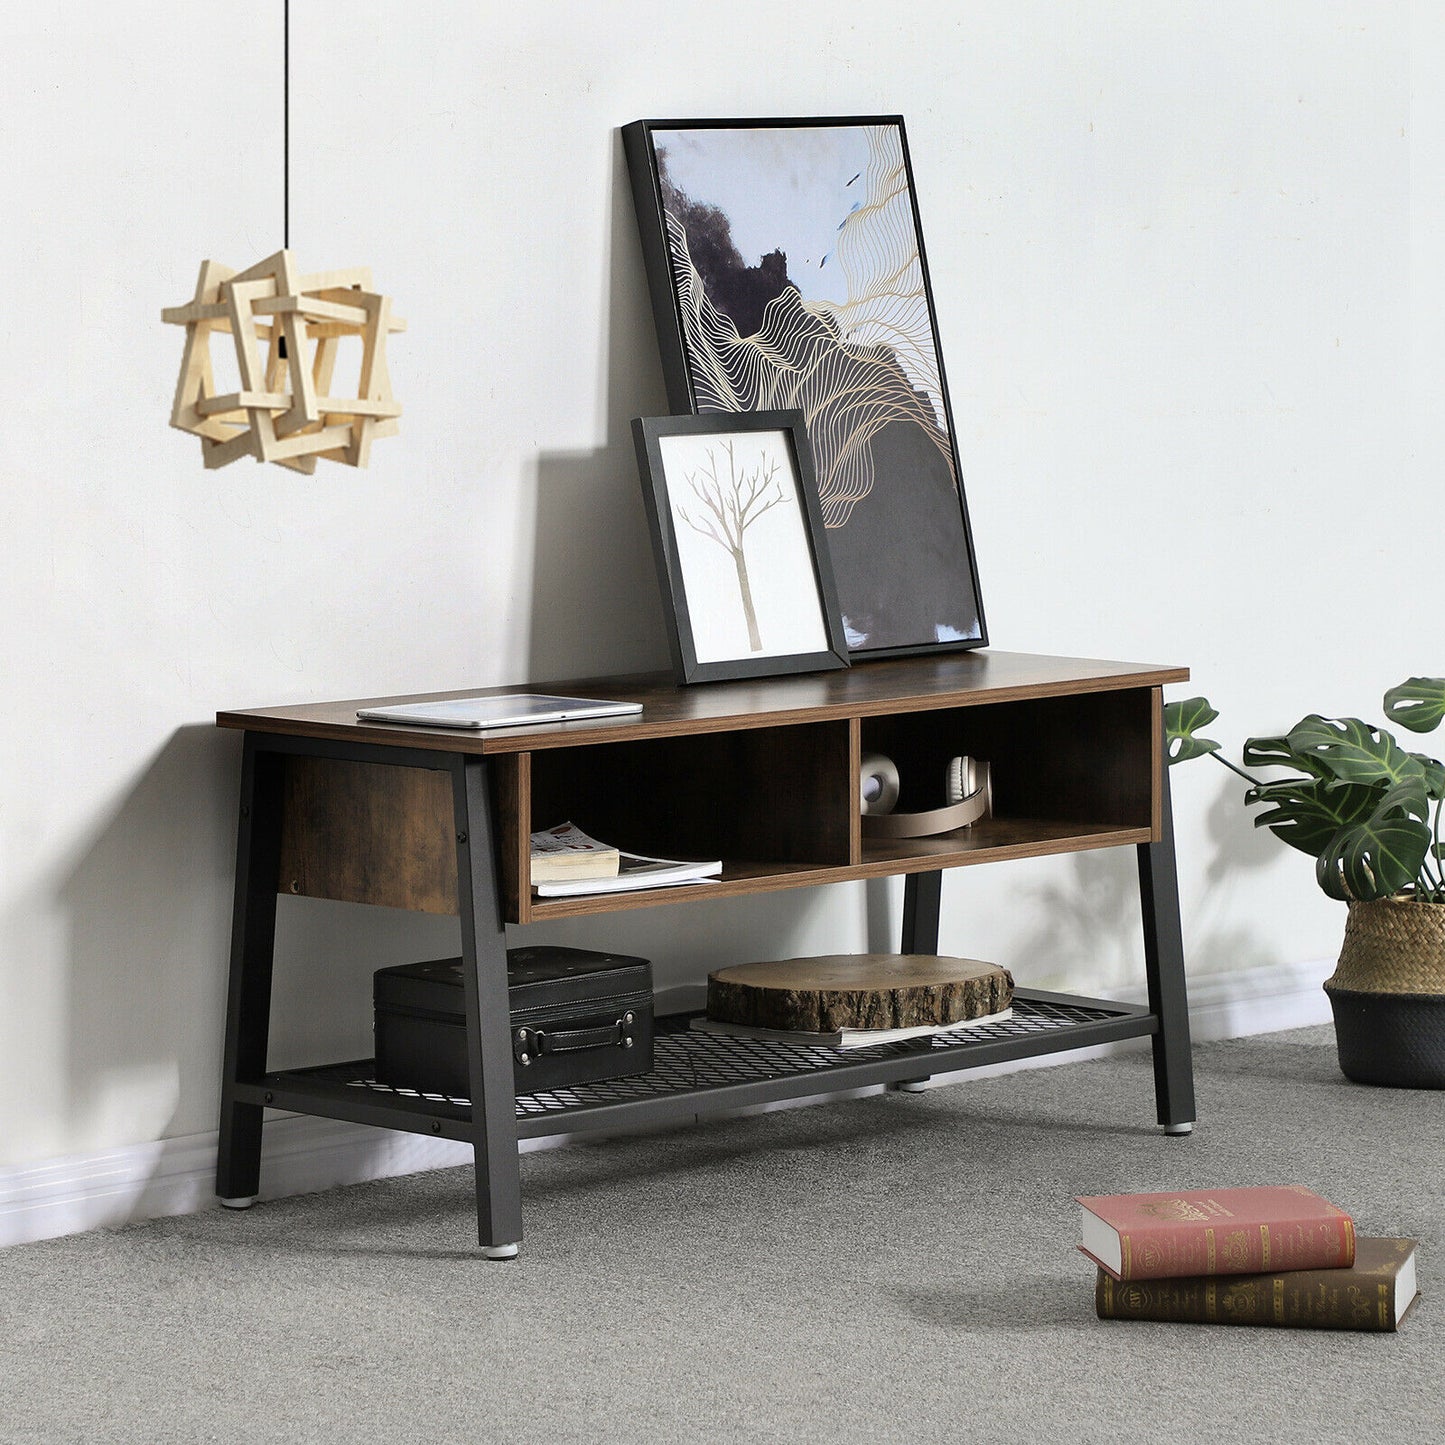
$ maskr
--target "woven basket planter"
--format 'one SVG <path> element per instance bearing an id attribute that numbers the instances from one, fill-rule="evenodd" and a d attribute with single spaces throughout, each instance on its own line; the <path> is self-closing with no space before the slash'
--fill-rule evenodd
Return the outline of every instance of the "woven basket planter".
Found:
<path id="1" fill-rule="evenodd" d="M 1351 903 L 1338 968 L 1324 986 L 1333 1008 L 1340 1067 L 1346 1076 L 1358 1082 L 1399 1087 L 1445 1088 L 1445 904 L 1386 899 Z"/>

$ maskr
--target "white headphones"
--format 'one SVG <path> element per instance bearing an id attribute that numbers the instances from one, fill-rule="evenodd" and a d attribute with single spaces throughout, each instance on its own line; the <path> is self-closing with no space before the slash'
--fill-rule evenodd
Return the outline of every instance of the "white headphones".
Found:
<path id="1" fill-rule="evenodd" d="M 946 806 L 916 813 L 894 813 L 901 787 L 897 765 L 885 755 L 869 753 L 861 759 L 859 794 L 865 837 L 902 838 L 937 835 L 968 826 L 991 813 L 991 770 L 988 762 L 964 756 L 952 758 L 947 768 L 945 780 Z"/>

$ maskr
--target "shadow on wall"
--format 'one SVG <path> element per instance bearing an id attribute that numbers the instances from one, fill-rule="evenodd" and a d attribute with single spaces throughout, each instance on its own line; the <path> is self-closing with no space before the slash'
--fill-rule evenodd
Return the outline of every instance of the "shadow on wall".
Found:
<path id="1" fill-rule="evenodd" d="M 537 459 L 531 630 L 526 659 L 526 678 L 545 681 L 667 668 L 668 654 L 654 566 L 629 434 L 625 444 L 584 452 L 543 452 Z"/>
<path id="2" fill-rule="evenodd" d="M 1216 916 L 1226 908 L 1234 884 L 1246 876 L 1275 866 L 1283 846 L 1266 830 L 1256 829 L 1243 803 L 1244 784 L 1231 779 L 1218 786 L 1205 818 L 1207 837 L 1212 853 L 1204 871 L 1205 883 L 1186 942 L 1186 958 L 1193 972 L 1201 973 L 1223 973 L 1290 961 L 1262 946 L 1258 934 L 1248 923 L 1219 923 Z"/>
<path id="3" fill-rule="evenodd" d="M 1209 889 L 1212 893 L 1239 875 L 1268 868 L 1276 862 L 1283 846 L 1267 829 L 1256 828 L 1253 823 L 1254 815 L 1244 805 L 1245 784 L 1230 776 L 1217 786 L 1206 816 L 1207 837 L 1213 852 L 1203 874 Z"/>
<path id="4" fill-rule="evenodd" d="M 866 950 L 871 953 L 892 953 L 901 949 L 902 903 L 903 882 L 896 883 L 884 877 L 865 881 L 865 906 Z M 938 949 L 946 955 L 949 951 L 941 936 Z M 897 899 L 895 904 L 895 887 L 897 891 Z"/>
<path id="5" fill-rule="evenodd" d="M 68 1129 L 78 1148 L 144 1142 L 217 1128 L 233 895 L 241 735 L 198 724 L 179 729 L 147 768 L 64 883 L 59 894 L 69 918 Z M 279 901 L 270 1063 L 275 1067 L 370 1054 L 372 1028 L 371 973 L 377 967 L 458 953 L 456 919 L 283 896 Z"/>
<path id="6" fill-rule="evenodd" d="M 848 884 L 829 888 L 806 888 L 727 899 L 710 899 L 701 893 L 691 901 L 581 919 L 550 922 L 521 930 L 509 929 L 508 944 L 552 944 L 625 953 L 647 958 L 651 962 L 655 991 L 688 993 L 687 1001 L 666 1000 L 678 1009 L 701 1006 L 700 994 L 694 1004 L 691 992 L 702 988 L 711 970 L 741 963 L 855 950 L 862 917 Z"/>
<path id="7" fill-rule="evenodd" d="M 1112 985 L 1142 984 L 1144 974 L 1137 866 L 1133 850 L 1110 850 L 1072 854 L 1058 876 L 1025 894 L 1036 925 L 1020 942 L 1019 961 L 1042 972 L 1030 975 L 1030 982 L 1088 992 Z M 1248 925 L 1216 920 L 1235 883 L 1244 875 L 1272 865 L 1280 845 L 1241 823 L 1242 803 L 1227 787 L 1217 792 L 1205 819 L 1210 858 L 1204 869 L 1204 891 L 1196 894 L 1192 880 L 1180 872 L 1180 894 L 1194 900 L 1183 920 L 1186 972 L 1192 974 L 1242 971 L 1280 962 Z"/>
<path id="8" fill-rule="evenodd" d="M 179 1129 L 214 1127 L 228 955 L 236 782 L 241 739 L 207 725 L 178 728 L 148 767 L 61 886 L 60 900 L 69 917 L 68 1120 L 70 1135 L 80 1144 L 160 1139 Z"/>
<path id="9" fill-rule="evenodd" d="M 667 667 L 668 649 L 631 431 L 632 417 L 666 413 L 658 354 L 620 134 L 614 131 L 610 238 L 601 263 L 609 300 L 597 367 L 606 392 L 598 399 L 606 424 L 606 444 L 594 451 L 540 452 L 537 461 L 531 627 L 527 660 L 530 678 L 552 679 Z"/>
<path id="10" fill-rule="evenodd" d="M 1018 949 L 1019 972 L 1031 985 L 1090 993 L 1107 992 L 1109 986 L 1143 979 L 1142 920 L 1139 903 L 1138 874 L 1133 849 L 1078 852 L 1058 861 L 1047 882 L 1027 888 L 1023 895 L 1032 928 L 1021 936 Z"/>

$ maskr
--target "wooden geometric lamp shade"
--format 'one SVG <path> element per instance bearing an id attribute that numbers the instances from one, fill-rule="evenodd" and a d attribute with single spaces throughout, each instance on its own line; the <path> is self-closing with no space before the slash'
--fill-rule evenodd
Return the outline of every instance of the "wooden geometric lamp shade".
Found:
<path id="1" fill-rule="evenodd" d="M 161 312 L 164 322 L 185 326 L 187 334 L 170 425 L 201 437 L 205 468 L 219 468 L 243 456 L 313 474 L 318 458 L 365 467 L 373 439 L 396 434 L 401 408 L 393 396 L 386 361 L 386 336 L 405 330 L 405 322 L 392 315 L 390 299 L 372 291 L 370 271 L 364 268 L 300 275 L 289 251 L 283 250 L 239 274 L 215 261 L 203 261 L 193 301 Z M 216 396 L 209 347 L 213 331 L 230 333 L 235 345 L 241 391 Z M 360 376 L 355 398 L 330 395 L 339 342 L 354 337 L 361 340 Z"/>

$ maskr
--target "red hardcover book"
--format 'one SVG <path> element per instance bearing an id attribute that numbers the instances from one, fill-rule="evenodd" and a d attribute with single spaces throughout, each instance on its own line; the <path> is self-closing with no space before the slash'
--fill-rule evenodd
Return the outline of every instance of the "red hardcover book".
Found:
<path id="1" fill-rule="evenodd" d="M 1347 1267 L 1354 1263 L 1354 1223 L 1349 1215 L 1303 1186 L 1257 1186 L 1225 1189 L 1078 1197 L 1082 1210 L 1082 1252 L 1119 1281 Z"/>

